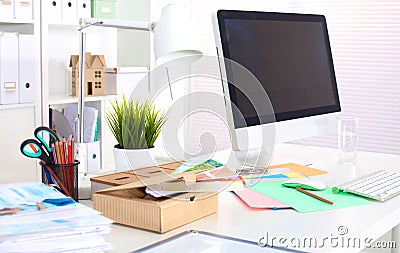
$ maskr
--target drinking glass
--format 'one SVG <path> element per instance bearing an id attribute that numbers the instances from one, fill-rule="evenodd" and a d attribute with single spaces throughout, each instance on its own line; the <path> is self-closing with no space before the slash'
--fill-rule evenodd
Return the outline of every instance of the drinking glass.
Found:
<path id="1" fill-rule="evenodd" d="M 340 163 L 345 164 L 355 164 L 357 155 L 358 142 L 359 120 L 357 117 L 340 117 L 338 120 L 338 141 L 339 159 Z"/>

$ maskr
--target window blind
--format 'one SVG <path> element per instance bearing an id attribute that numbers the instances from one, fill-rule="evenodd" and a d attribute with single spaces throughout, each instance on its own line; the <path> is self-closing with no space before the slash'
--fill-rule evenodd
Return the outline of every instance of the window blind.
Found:
<path id="1" fill-rule="evenodd" d="M 192 19 L 199 30 L 204 53 L 210 55 L 216 55 L 215 45 L 210 14 L 217 9 L 235 9 L 267 11 L 309 13 L 322 14 L 326 16 L 343 115 L 360 117 L 359 145 L 359 150 L 396 154 L 400 154 L 400 2 L 396 1 L 358 0 L 354 1 L 338 0 L 319 1 L 315 0 L 289 1 L 274 1 L 270 0 L 258 1 L 196 1 L 192 0 L 189 5 Z M 194 151 L 199 148 L 199 139 L 203 132 L 211 132 L 216 141 L 217 149 L 222 149 L 231 146 L 227 127 L 223 125 L 210 115 L 198 114 L 193 117 L 190 129 L 189 142 L 189 148 Z M 195 80 L 193 90 L 204 90 L 223 94 L 220 82 L 208 80 Z M 331 135 L 314 137 L 304 140 L 307 145 L 327 146 L 336 147 L 337 143 L 336 135 Z M 223 108 L 223 101 L 221 96 L 221 101 L 206 101 L 215 104 L 216 107 Z"/>

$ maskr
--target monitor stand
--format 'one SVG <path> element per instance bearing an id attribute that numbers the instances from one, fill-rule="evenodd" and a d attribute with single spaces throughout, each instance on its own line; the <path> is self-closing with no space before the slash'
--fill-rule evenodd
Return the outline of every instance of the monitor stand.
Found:
<path id="1" fill-rule="evenodd" d="M 234 168 L 237 174 L 263 174 L 267 173 L 268 169 L 267 168 L 271 160 L 272 156 L 272 150 L 268 150 L 264 148 L 259 148 L 243 151 L 238 151 L 232 150 L 232 154 L 227 164 L 229 168 Z"/>

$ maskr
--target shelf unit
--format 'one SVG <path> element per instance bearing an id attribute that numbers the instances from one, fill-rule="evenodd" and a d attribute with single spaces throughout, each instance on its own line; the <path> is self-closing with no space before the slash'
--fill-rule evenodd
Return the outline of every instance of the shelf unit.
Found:
<path id="1" fill-rule="evenodd" d="M 41 81 L 40 68 L 41 70 L 40 55 L 41 50 L 40 43 L 40 36 L 41 32 L 40 21 L 40 1 L 35 1 L 33 8 L 33 15 L 34 19 L 0 19 L 0 32 L 13 32 L 21 34 L 32 34 L 34 37 L 34 45 L 31 46 L 35 53 L 35 62 L 33 67 L 36 73 L 33 85 L 35 90 L 35 100 L 33 103 L 0 105 L 0 118 L 4 120 L 0 127 L 0 140 L 1 138 L 0 148 L 2 153 L 3 161 L 0 170 L 0 183 L 5 183 L 25 181 L 38 179 L 40 175 L 37 163 L 37 160 L 27 158 L 20 153 L 20 145 L 24 139 L 33 138 L 33 131 L 37 126 L 41 124 L 42 119 L 41 110 Z"/>
<path id="2" fill-rule="evenodd" d="M 0 127 L 0 133 L 2 156 L 10 158 L 2 164 L 0 171 L 0 183 L 4 183 L 34 180 L 40 180 L 40 170 L 37 160 L 27 158 L 20 153 L 19 147 L 24 139 L 33 137 L 33 131 L 37 126 L 49 125 L 48 110 L 50 106 L 58 109 L 72 103 L 77 103 L 77 98 L 71 96 L 69 58 L 71 54 L 79 54 L 78 21 L 74 22 L 49 21 L 49 1 L 33 1 L 33 20 L 13 19 L 5 19 L 0 17 L 0 31 L 33 34 L 35 38 L 35 42 L 32 48 L 35 52 L 35 71 L 36 75 L 35 102 L 27 104 L 0 105 L 0 118 L 10 121 Z M 118 67 L 123 66 L 151 68 L 154 64 L 151 49 L 152 45 L 151 34 L 147 32 L 122 30 L 110 28 L 93 27 L 87 31 L 87 51 L 93 54 L 105 54 L 107 67 Z M 99 136 L 101 143 L 101 174 L 113 169 L 113 156 L 112 149 L 116 142 L 106 124 L 104 115 L 113 100 L 120 97 L 116 96 L 85 97 L 85 105 L 92 106 L 99 110 L 100 123 Z M 168 2 L 163 0 L 152 1 L 132 0 L 117 0 L 118 14 L 116 18 L 148 22 L 159 18 L 159 10 Z M 157 9 L 158 14 L 154 16 L 152 9 Z"/>
<path id="3" fill-rule="evenodd" d="M 30 19 L 1 19 L 0 17 L 0 23 L 9 24 L 34 24 L 34 20 Z"/>
<path id="4" fill-rule="evenodd" d="M 64 104 L 77 103 L 77 97 L 68 96 L 62 95 L 54 95 L 50 97 L 49 104 L 52 105 L 60 105 Z M 120 99 L 121 97 L 121 95 L 106 95 L 104 96 L 99 96 L 87 97 L 85 98 L 85 102 L 89 102 L 104 101 L 109 100 Z"/>
<path id="5" fill-rule="evenodd" d="M 71 70 L 69 66 L 70 55 L 77 55 L 79 51 L 78 24 L 47 23 L 47 30 L 42 32 L 42 41 L 49 46 L 42 46 L 49 49 L 42 54 L 46 55 L 43 59 L 43 69 L 44 75 L 43 88 L 44 94 L 49 94 L 48 97 L 42 99 L 44 105 L 42 114 L 46 113 L 49 107 L 60 109 L 70 104 L 77 103 L 79 99 L 71 96 Z M 106 142 L 111 142 L 104 118 L 107 105 L 111 101 L 119 97 L 117 96 L 100 96 L 96 97 L 85 97 L 85 105 L 96 108 L 99 112 L 99 136 L 101 157 L 100 164 L 100 169 L 112 169 L 113 165 L 112 149 Z M 100 32 L 96 31 L 89 31 L 87 35 L 88 39 L 87 45 L 87 52 L 94 54 L 101 54 L 105 55 L 107 65 L 112 66 L 116 66 L 116 31 L 105 31 Z M 49 125 L 48 118 L 44 118 L 43 125 Z"/>
<path id="6" fill-rule="evenodd" d="M 36 104 L 34 103 L 23 103 L 21 104 L 12 104 L 4 105 L 0 105 L 0 110 L 14 109 L 19 108 L 23 108 L 36 107 Z"/>
<path id="7" fill-rule="evenodd" d="M 78 55 L 79 51 L 79 42 L 78 21 L 74 23 L 70 21 L 67 22 L 53 21 L 46 20 L 46 16 L 42 16 L 42 30 L 41 34 L 42 46 L 42 74 L 43 78 L 42 91 L 46 96 L 42 95 L 42 115 L 48 114 L 48 107 L 60 109 L 70 104 L 77 103 L 78 97 L 71 97 L 71 69 L 69 66 L 70 55 Z M 149 33 L 138 32 L 134 31 L 127 36 L 125 32 L 118 29 L 99 27 L 92 27 L 86 30 L 86 51 L 95 54 L 105 55 L 106 67 L 117 67 L 124 66 L 145 67 L 149 67 Z M 99 135 L 101 158 L 101 168 L 99 173 L 103 173 L 114 169 L 113 147 L 116 143 L 112 134 L 106 124 L 105 117 L 105 113 L 111 106 L 111 102 L 122 97 L 117 95 L 105 95 L 107 96 L 85 97 L 85 106 L 89 106 L 98 109 L 99 113 Z M 140 17 L 139 21 L 149 21 L 149 15 L 150 1 L 134 0 L 119 0 L 117 2 L 119 11 L 133 5 L 137 7 L 129 10 L 126 16 L 123 11 L 118 18 L 123 19 L 132 19 L 137 20 L 138 14 Z M 48 13 L 48 4 L 41 4 L 42 13 Z M 44 116 L 42 121 L 43 125 L 48 125 L 49 118 Z"/>

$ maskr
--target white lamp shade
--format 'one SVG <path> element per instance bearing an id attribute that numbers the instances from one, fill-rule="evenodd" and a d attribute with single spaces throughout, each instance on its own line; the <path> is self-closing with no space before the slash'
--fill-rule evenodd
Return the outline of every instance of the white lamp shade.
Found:
<path id="1" fill-rule="evenodd" d="M 162 11 L 161 16 L 154 30 L 154 51 L 157 65 L 159 65 L 172 60 L 187 56 L 199 56 L 192 59 L 194 60 L 198 58 L 202 55 L 200 49 L 199 36 L 195 31 L 190 21 L 185 12 L 184 6 L 171 4 L 164 7 Z"/>

